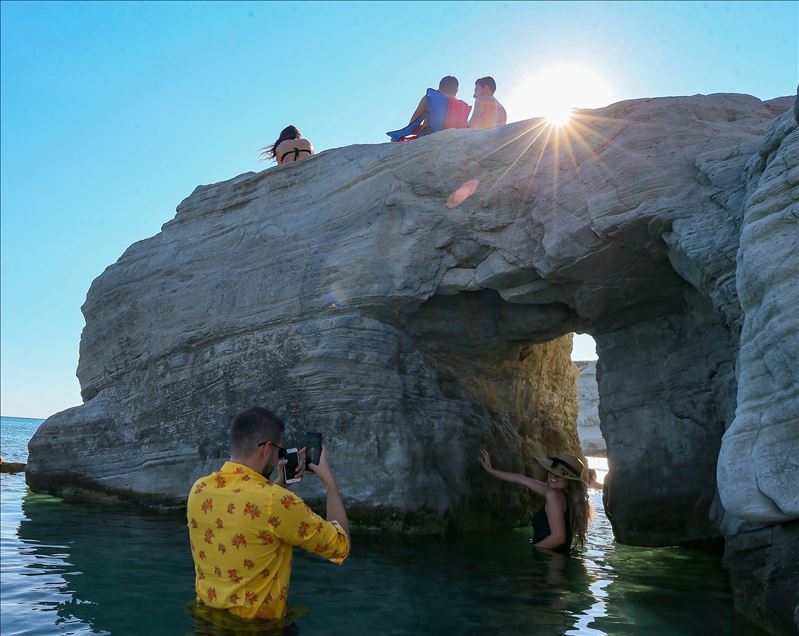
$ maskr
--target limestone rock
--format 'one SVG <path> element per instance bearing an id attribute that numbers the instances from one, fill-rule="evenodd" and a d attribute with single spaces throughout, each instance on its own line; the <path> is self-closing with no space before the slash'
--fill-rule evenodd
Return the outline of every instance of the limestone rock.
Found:
<path id="1" fill-rule="evenodd" d="M 736 282 L 743 318 L 738 361 L 737 406 L 734 419 L 724 436 L 718 463 L 718 476 L 721 499 L 725 508 L 737 517 L 761 523 L 777 523 L 799 517 L 799 355 L 799 320 L 796 315 L 799 301 L 799 130 L 792 112 L 786 112 L 773 125 L 758 152 L 747 165 L 747 185 L 740 242 L 737 259 Z"/>
<path id="2" fill-rule="evenodd" d="M 600 429 L 599 406 L 599 395 L 596 377 L 596 361 L 579 361 L 575 363 L 579 372 L 577 383 L 578 407 L 577 428 L 583 453 L 587 455 L 602 456 L 606 455 L 606 445 Z"/>
<path id="3" fill-rule="evenodd" d="M 372 524 L 467 527 L 479 520 L 486 492 L 501 492 L 511 499 L 497 523 L 515 523 L 530 513 L 529 500 L 487 482 L 474 461 L 479 447 L 488 445 L 504 468 L 533 471 L 532 456 L 536 451 L 576 450 L 574 373 L 566 358 L 568 343 L 540 345 L 578 328 L 605 340 L 649 324 L 701 324 L 736 336 L 735 241 L 744 189 L 739 178 L 775 116 L 791 107 L 790 100 L 763 102 L 743 94 L 628 101 L 580 114 L 570 133 L 554 131 L 533 120 L 479 133 L 449 130 L 412 143 L 347 147 L 323 153 L 309 160 L 197 188 L 158 235 L 133 245 L 93 283 L 83 309 L 86 318 L 78 374 L 86 404 L 50 418 L 31 442 L 28 481 L 38 488 L 98 490 L 137 500 L 180 505 L 193 478 L 214 468 L 226 454 L 227 426 L 234 412 L 254 403 L 268 404 L 289 420 L 291 430 L 320 429 L 329 441 L 342 485 L 360 518 Z M 719 399 L 699 414 L 698 422 L 719 437 L 734 408 L 722 389 L 706 388 Z M 645 404 L 658 400 L 610 376 L 627 370 L 610 352 L 602 363 L 605 380 Z M 704 482 L 681 502 L 693 511 L 713 487 Z M 643 340 L 637 345 L 667 356 L 672 352 Z M 671 375 L 694 362 L 688 350 Z M 723 348 L 717 365 L 729 365 L 730 348 Z M 643 488 L 619 478 L 615 488 Z M 686 298 L 702 309 L 697 320 Z M 634 431 L 641 421 L 624 420 Z M 705 452 L 713 466 L 713 444 Z"/>
<path id="4" fill-rule="evenodd" d="M 490 131 L 448 130 L 410 143 L 351 146 L 325 152 L 307 160 L 197 188 L 158 235 L 133 245 L 93 283 L 87 297 L 78 371 L 85 404 L 49 418 L 31 441 L 27 480 L 32 487 L 62 494 L 103 493 L 158 505 L 180 506 L 193 479 L 216 468 L 227 454 L 227 427 L 233 414 L 255 402 L 272 407 L 289 421 L 288 439 L 305 429 L 321 430 L 329 445 L 338 479 L 356 524 L 430 531 L 511 526 L 527 519 L 533 503 L 527 493 L 487 478 L 476 463 L 479 447 L 489 447 L 501 468 L 538 474 L 533 455 L 578 449 L 575 368 L 568 359 L 570 331 L 591 332 L 598 342 L 599 411 L 611 472 L 608 507 L 617 537 L 628 542 L 664 545 L 754 532 L 757 524 L 779 534 L 784 523 L 799 516 L 796 422 L 799 406 L 797 246 L 797 130 L 791 97 L 763 102 L 748 95 L 719 95 L 629 100 L 594 111 L 583 111 L 563 130 L 533 119 Z M 312 500 L 321 492 L 305 483 L 299 492 Z"/>
<path id="5" fill-rule="evenodd" d="M 724 565 L 730 574 L 737 608 L 775 634 L 796 634 L 799 627 L 799 521 L 794 520 L 790 523 L 770 526 L 737 534 L 728 538 L 725 548 Z"/>
<path id="6" fill-rule="evenodd" d="M 596 335 L 601 428 L 607 444 L 610 485 L 606 487 L 606 508 L 618 540 L 636 545 L 667 545 L 711 540 L 720 536 L 718 520 L 709 518 L 716 491 L 715 462 L 725 426 L 731 419 L 734 381 L 735 340 L 720 323 L 711 303 L 691 288 L 684 292 L 684 313 L 657 318 L 609 333 Z"/>

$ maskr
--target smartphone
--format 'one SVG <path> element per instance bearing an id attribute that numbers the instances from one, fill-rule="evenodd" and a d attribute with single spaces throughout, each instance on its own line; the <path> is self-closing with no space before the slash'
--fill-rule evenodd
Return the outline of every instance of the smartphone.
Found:
<path id="1" fill-rule="evenodd" d="M 286 457 L 287 463 L 283 466 L 286 484 L 301 482 L 301 477 L 296 477 L 296 472 L 300 462 L 300 455 L 297 448 L 290 448 L 286 450 Z"/>
<path id="2" fill-rule="evenodd" d="M 306 467 L 311 463 L 318 465 L 320 461 L 321 454 L 322 438 L 321 433 L 315 432 L 305 432 L 306 446 L 307 453 L 306 462 Z"/>

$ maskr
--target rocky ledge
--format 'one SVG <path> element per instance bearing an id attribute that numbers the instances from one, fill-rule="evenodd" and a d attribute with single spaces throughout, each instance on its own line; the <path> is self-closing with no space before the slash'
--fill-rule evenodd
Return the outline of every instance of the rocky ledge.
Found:
<path id="1" fill-rule="evenodd" d="M 776 568 L 777 560 L 796 551 L 799 386 L 798 241 L 799 135 L 790 97 L 765 102 L 742 94 L 632 100 L 578 114 L 561 130 L 535 119 L 484 132 L 451 129 L 411 143 L 352 146 L 328 151 L 305 161 L 197 188 L 156 236 L 133 245 L 93 283 L 86 299 L 78 372 L 85 404 L 50 417 L 31 441 L 27 480 L 33 488 L 70 496 L 102 495 L 167 506 L 180 506 L 193 479 L 217 467 L 226 455 L 226 431 L 232 414 L 253 403 L 268 405 L 287 418 L 291 431 L 320 430 L 330 444 L 336 473 L 356 523 L 420 531 L 508 527 L 529 518 L 531 498 L 483 476 L 476 460 L 479 447 L 489 447 L 501 468 L 535 473 L 534 456 L 567 449 L 577 452 L 575 368 L 569 361 L 571 331 L 593 333 L 598 345 L 599 412 L 611 470 L 606 506 L 619 541 L 655 546 L 727 538 L 725 563 L 740 594 L 761 580 L 760 596 L 738 606 L 774 629 L 796 630 L 797 568 Z M 320 494 L 306 483 L 299 492 L 312 500 Z"/>

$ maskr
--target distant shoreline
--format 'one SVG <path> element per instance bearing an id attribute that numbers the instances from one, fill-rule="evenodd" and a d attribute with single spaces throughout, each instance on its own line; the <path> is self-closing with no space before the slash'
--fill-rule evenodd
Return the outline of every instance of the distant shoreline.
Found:
<path id="1" fill-rule="evenodd" d="M 27 420 L 33 422 L 39 421 L 43 421 L 48 418 L 41 418 L 23 417 L 15 416 L 1 415 L 0 418 L 6 419 L 23 420 Z"/>

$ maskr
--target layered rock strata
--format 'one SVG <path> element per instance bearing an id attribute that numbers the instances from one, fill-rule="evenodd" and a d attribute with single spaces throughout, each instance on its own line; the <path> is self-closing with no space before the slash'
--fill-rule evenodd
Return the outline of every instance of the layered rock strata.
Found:
<path id="1" fill-rule="evenodd" d="M 536 473 L 535 454 L 580 449 L 574 425 L 576 415 L 575 370 L 568 360 L 570 331 L 591 332 L 598 341 L 600 412 L 611 472 L 608 511 L 620 540 L 657 545 L 757 532 L 780 540 L 761 544 L 759 555 L 786 553 L 773 546 L 793 543 L 787 524 L 799 515 L 796 454 L 797 372 L 797 132 L 790 97 L 764 102 L 742 94 L 630 100 L 595 111 L 578 112 L 570 126 L 557 130 L 536 119 L 489 131 L 448 130 L 411 143 L 342 147 L 300 162 L 196 189 L 158 235 L 133 245 L 93 283 L 86 300 L 78 375 L 86 404 L 50 417 L 31 442 L 27 478 L 32 487 L 64 494 L 102 493 L 161 505 L 180 505 L 193 478 L 217 467 L 226 455 L 226 432 L 231 415 L 252 403 L 266 403 L 288 419 L 291 436 L 304 429 L 322 430 L 331 448 L 337 475 L 356 520 L 364 524 L 429 531 L 512 526 L 527 518 L 532 506 L 526 495 L 485 477 L 475 460 L 480 446 L 489 447 L 501 468 Z M 772 621 L 779 626 L 794 620 L 785 610 Z M 775 599 L 784 584 L 776 581 L 766 594 Z M 730 539 L 728 567 L 738 562 Z M 320 495 L 308 485 L 301 495 Z"/>
<path id="2" fill-rule="evenodd" d="M 597 345 L 601 427 L 608 449 L 608 461 L 611 478 L 606 497 L 606 505 L 617 539 L 625 543 L 653 546 L 707 541 L 720 537 L 718 519 L 711 518 L 710 511 L 716 495 L 716 461 L 725 426 L 733 417 L 735 345 L 730 331 L 720 324 L 710 302 L 693 289 L 685 289 L 683 311 L 596 336 Z"/>
<path id="3" fill-rule="evenodd" d="M 744 175 L 746 187 L 741 224 L 740 246 L 737 253 L 736 286 L 741 308 L 741 330 L 737 366 L 737 403 L 734 418 L 723 436 L 717 467 L 721 508 L 725 511 L 723 528 L 728 539 L 725 546 L 725 564 L 731 575 L 738 606 L 774 631 L 799 634 L 799 448 L 799 247 L 799 111 L 795 102 L 793 112 L 787 112 L 773 123 L 755 155 L 748 161 Z"/>

